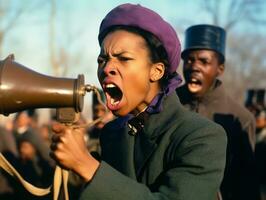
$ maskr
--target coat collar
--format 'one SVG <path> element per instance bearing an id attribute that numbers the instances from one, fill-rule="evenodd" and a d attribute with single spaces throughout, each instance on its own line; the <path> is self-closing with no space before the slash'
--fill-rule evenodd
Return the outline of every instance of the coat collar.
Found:
<path id="1" fill-rule="evenodd" d="M 204 95 L 201 101 L 203 102 L 216 101 L 218 99 L 220 99 L 225 96 L 225 91 L 221 81 L 217 79 L 216 80 L 214 84 L 210 90 Z"/>

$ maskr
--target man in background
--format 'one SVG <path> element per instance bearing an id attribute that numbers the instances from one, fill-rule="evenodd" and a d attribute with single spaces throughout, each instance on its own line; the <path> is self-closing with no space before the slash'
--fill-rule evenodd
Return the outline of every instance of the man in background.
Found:
<path id="1" fill-rule="evenodd" d="M 255 143 L 255 120 L 251 113 L 243 106 L 234 101 L 227 93 L 226 89 L 218 78 L 222 75 L 225 69 L 225 48 L 226 34 L 225 30 L 220 27 L 209 25 L 196 25 L 186 29 L 185 42 L 185 48 L 181 55 L 184 62 L 183 67 L 183 72 L 186 83 L 176 90 L 182 104 L 190 110 L 198 113 L 223 126 L 226 131 L 228 139 L 227 158 L 225 173 L 220 189 L 221 194 L 223 200 L 255 200 L 259 199 L 259 189 L 254 157 Z"/>

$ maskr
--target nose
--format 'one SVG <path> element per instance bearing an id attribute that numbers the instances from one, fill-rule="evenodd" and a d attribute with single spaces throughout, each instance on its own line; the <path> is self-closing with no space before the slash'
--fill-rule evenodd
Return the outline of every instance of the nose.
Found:
<path id="1" fill-rule="evenodd" d="M 117 64 L 111 59 L 107 61 L 103 69 L 104 74 L 107 76 L 112 76 L 117 74 L 117 67 L 116 69 Z"/>
<path id="2" fill-rule="evenodd" d="M 194 71 L 199 71 L 199 67 L 197 63 L 195 62 L 191 64 L 190 69 Z"/>
<path id="3" fill-rule="evenodd" d="M 107 75 L 116 75 L 116 69 L 113 67 L 107 67 L 104 69 L 104 73 Z"/>
<path id="4" fill-rule="evenodd" d="M 115 63 L 111 61 L 108 61 L 105 65 L 104 67 L 100 68 L 98 68 L 98 76 L 100 80 L 103 80 L 105 77 L 110 76 L 115 76 L 117 73 L 117 68 Z"/>

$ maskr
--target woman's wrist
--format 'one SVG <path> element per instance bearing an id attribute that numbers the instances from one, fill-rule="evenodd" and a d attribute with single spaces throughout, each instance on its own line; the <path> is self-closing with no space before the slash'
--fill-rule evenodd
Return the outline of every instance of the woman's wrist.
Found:
<path id="1" fill-rule="evenodd" d="M 93 158 L 90 154 L 86 156 L 86 158 L 81 159 L 81 161 L 78 165 L 78 162 L 73 169 L 73 171 L 77 173 L 80 177 L 84 179 L 85 182 L 87 182 L 91 181 L 98 168 L 99 168 L 100 162 L 94 158 Z"/>

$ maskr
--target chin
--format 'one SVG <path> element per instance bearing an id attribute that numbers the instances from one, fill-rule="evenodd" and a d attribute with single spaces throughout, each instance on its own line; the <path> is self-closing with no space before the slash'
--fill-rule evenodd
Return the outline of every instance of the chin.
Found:
<path id="1" fill-rule="evenodd" d="M 193 95 L 198 98 L 200 98 L 204 96 L 205 94 L 205 92 L 203 91 L 197 91 L 199 92 L 195 92 Z"/>
<path id="2" fill-rule="evenodd" d="M 188 88 L 190 93 L 193 94 L 191 95 L 198 98 L 203 96 L 204 94 L 203 90 L 195 90 Z"/>
<path id="3" fill-rule="evenodd" d="M 130 113 L 122 110 L 113 110 L 112 112 L 115 116 L 119 117 L 123 117 L 129 114 Z"/>
<path id="4" fill-rule="evenodd" d="M 201 93 L 202 89 L 203 88 L 199 85 L 188 84 L 188 89 L 190 92 L 190 93 L 194 94 Z"/>

